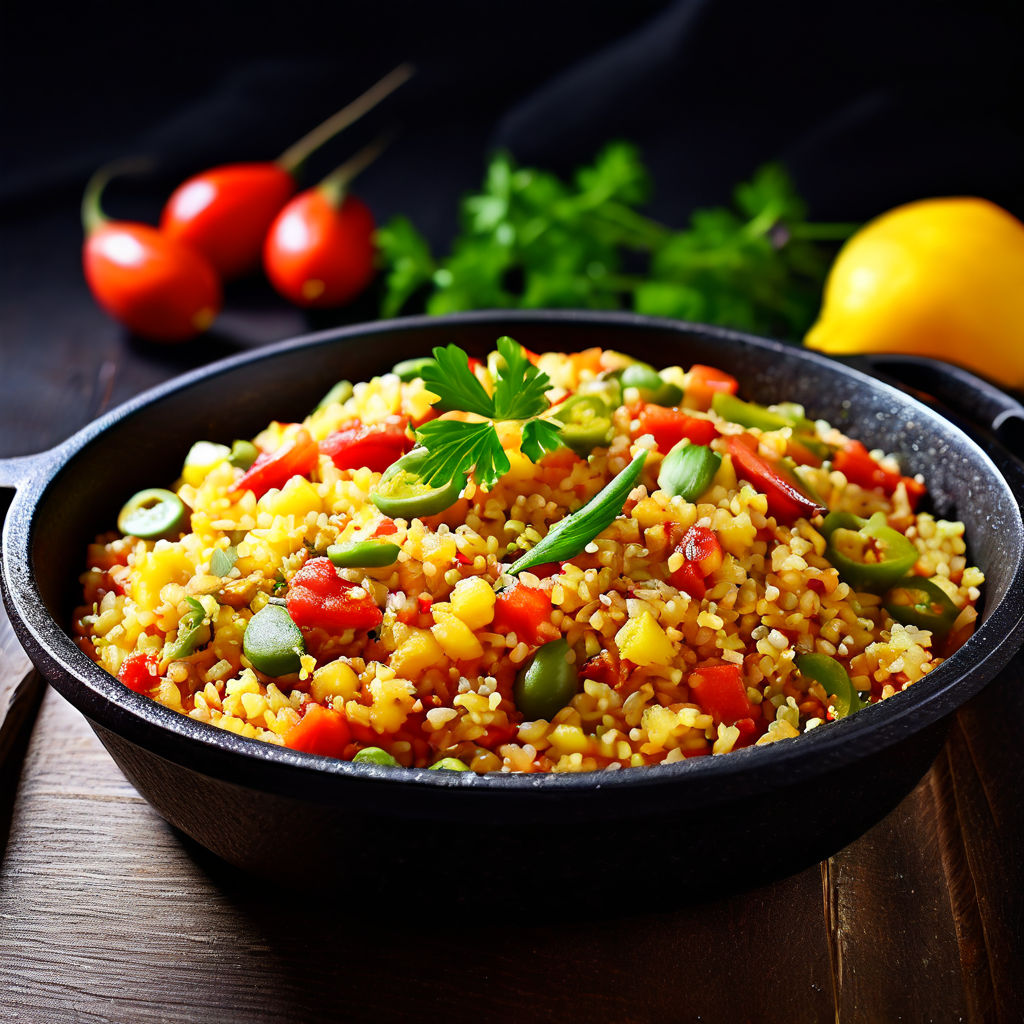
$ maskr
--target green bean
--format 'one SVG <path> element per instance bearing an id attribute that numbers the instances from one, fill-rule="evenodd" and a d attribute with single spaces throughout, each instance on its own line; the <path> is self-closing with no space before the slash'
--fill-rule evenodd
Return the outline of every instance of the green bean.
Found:
<path id="1" fill-rule="evenodd" d="M 353 395 L 353 385 L 347 380 L 340 380 L 327 392 L 314 408 L 313 412 L 319 411 L 332 404 L 345 402 Z"/>
<path id="2" fill-rule="evenodd" d="M 396 561 L 401 550 L 399 546 L 389 542 L 371 539 L 346 545 L 333 545 L 327 548 L 327 556 L 335 566 L 352 568 L 373 567 L 381 567 L 391 565 Z"/>
<path id="3" fill-rule="evenodd" d="M 421 377 L 423 368 L 433 362 L 432 357 L 424 356 L 401 361 L 393 367 L 392 372 L 399 377 L 401 381 L 408 382 Z"/>

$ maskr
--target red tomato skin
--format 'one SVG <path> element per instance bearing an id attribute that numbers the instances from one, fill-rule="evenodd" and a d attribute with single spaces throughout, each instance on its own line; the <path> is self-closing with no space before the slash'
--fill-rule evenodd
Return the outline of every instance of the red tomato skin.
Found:
<path id="1" fill-rule="evenodd" d="M 287 442 L 275 452 L 261 454 L 252 465 L 229 489 L 230 494 L 252 489 L 257 500 L 273 488 L 281 488 L 294 476 L 308 476 L 317 465 L 319 450 L 317 444 L 306 430 L 300 430 L 292 441 Z"/>
<path id="2" fill-rule="evenodd" d="M 323 192 L 315 188 L 298 194 L 280 212 L 273 222 L 266 237 L 263 250 L 264 268 L 271 283 L 282 296 L 296 305 L 312 308 L 327 308 L 343 305 L 358 296 L 373 280 L 375 249 L 373 239 L 375 224 L 369 209 L 356 197 L 347 195 L 337 209 Z"/>
<path id="3" fill-rule="evenodd" d="M 546 591 L 516 583 L 510 588 L 497 595 L 491 631 L 501 633 L 515 632 L 518 639 L 529 644 L 539 644 L 543 638 L 537 630 L 540 625 L 549 621 L 552 608 L 551 595 Z"/>
<path id="4" fill-rule="evenodd" d="M 118 673 L 118 678 L 126 687 L 134 692 L 144 695 L 149 695 L 154 687 L 159 681 L 159 659 L 157 655 L 152 653 L 133 652 L 126 657 Z"/>
<path id="5" fill-rule="evenodd" d="M 661 406 L 651 403 L 646 403 L 641 410 L 638 418 L 640 422 L 639 434 L 649 433 L 654 437 L 657 445 L 662 454 L 666 454 L 684 438 L 697 445 L 707 445 L 720 434 L 714 424 L 709 420 L 689 415 L 676 409 Z"/>
<path id="6" fill-rule="evenodd" d="M 274 162 L 251 162 L 219 166 L 189 178 L 172 193 L 162 212 L 160 228 L 163 233 L 203 253 L 223 279 L 233 279 L 259 267 L 263 244 L 273 220 L 295 192 L 295 180 L 292 174 Z"/>
<path id="7" fill-rule="evenodd" d="M 730 394 L 736 394 L 738 390 L 738 381 L 730 375 L 716 368 L 703 364 L 695 364 L 690 367 L 687 383 L 686 396 L 688 400 L 703 409 L 709 408 L 715 392 L 720 391 Z"/>
<path id="8" fill-rule="evenodd" d="M 692 671 L 687 680 L 693 698 L 716 722 L 720 721 L 730 725 L 751 715 L 751 710 L 739 665 L 731 664 L 699 666 Z"/>
<path id="9" fill-rule="evenodd" d="M 723 556 L 721 545 L 716 536 L 709 528 L 694 525 L 688 529 L 674 550 L 683 555 L 684 561 L 680 567 L 670 574 L 669 581 L 678 589 L 687 593 L 693 598 L 702 599 L 707 592 L 706 579 L 721 567 Z"/>
<path id="10" fill-rule="evenodd" d="M 333 563 L 327 558 L 321 557 L 308 560 L 290 581 L 287 599 L 287 610 L 293 621 L 301 628 L 321 628 L 331 632 L 342 632 L 348 629 L 367 630 L 375 628 L 381 624 L 383 615 L 371 596 L 364 591 L 362 597 L 351 597 L 351 591 L 361 588 L 339 577 Z"/>
<path id="11" fill-rule="evenodd" d="M 350 741 L 351 731 L 347 720 L 343 714 L 316 703 L 307 704 L 303 717 L 284 736 L 285 745 L 291 749 L 338 758 L 342 757 L 345 748 Z"/>
<path id="12" fill-rule="evenodd" d="M 412 449 L 415 441 L 408 436 L 403 418 L 395 417 L 385 423 L 377 425 L 354 424 L 336 431 L 320 442 L 319 448 L 322 453 L 328 455 L 339 469 L 354 469 L 364 467 L 382 473 L 403 455 Z"/>
<path id="13" fill-rule="evenodd" d="M 184 341 L 206 330 L 220 311 L 222 298 L 220 281 L 208 260 L 199 253 L 148 225 L 132 222 L 106 221 L 88 235 L 83 246 L 83 269 L 88 286 L 99 305 L 111 316 L 134 332 L 150 340 L 171 342 Z"/>

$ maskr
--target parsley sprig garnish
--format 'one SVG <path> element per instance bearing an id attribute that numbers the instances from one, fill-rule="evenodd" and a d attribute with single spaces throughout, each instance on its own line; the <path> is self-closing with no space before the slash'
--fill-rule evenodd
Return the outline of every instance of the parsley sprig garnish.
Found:
<path id="1" fill-rule="evenodd" d="M 444 411 L 461 411 L 484 417 L 480 421 L 431 420 L 415 431 L 418 442 L 427 449 L 428 454 L 418 471 L 419 478 L 431 486 L 442 485 L 470 473 L 478 484 L 491 489 L 511 467 L 495 425 L 506 420 L 522 422 L 521 452 L 533 462 L 560 446 L 559 424 L 539 417 L 550 408 L 545 394 L 551 386 L 550 378 L 532 363 L 518 343 L 506 336 L 497 341 L 499 364 L 495 377 L 493 393 L 489 394 L 470 367 L 466 352 L 454 344 L 433 348 L 433 362 L 426 364 L 421 373 L 426 389 L 439 397 L 434 406 Z"/>
<path id="2" fill-rule="evenodd" d="M 431 315 L 481 308 L 546 308 L 633 309 L 637 312 L 719 324 L 797 340 L 802 337 L 817 312 L 831 253 L 819 243 L 843 240 L 857 225 L 808 223 L 806 208 L 786 171 L 778 164 L 767 164 L 734 190 L 733 206 L 698 209 L 680 231 L 640 213 L 650 194 L 650 178 L 635 146 L 616 141 L 567 182 L 541 169 L 517 166 L 506 153 L 491 159 L 481 191 L 462 200 L 461 230 L 447 257 L 436 258 L 425 239 L 406 218 L 396 217 L 378 231 L 377 242 L 387 271 L 382 313 L 391 317 L 422 299 Z"/>

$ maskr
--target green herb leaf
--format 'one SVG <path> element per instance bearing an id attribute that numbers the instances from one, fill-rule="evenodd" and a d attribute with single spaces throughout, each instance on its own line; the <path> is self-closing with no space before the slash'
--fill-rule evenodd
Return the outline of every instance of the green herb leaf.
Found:
<path id="1" fill-rule="evenodd" d="M 490 488 L 511 468 L 492 421 L 469 423 L 452 420 L 432 420 L 416 430 L 417 441 L 427 449 L 428 455 L 419 468 L 418 475 L 425 484 L 437 486 L 443 485 L 473 470 L 473 477 L 478 484 Z"/>
<path id="2" fill-rule="evenodd" d="M 495 402 L 469 367 L 467 353 L 455 344 L 433 348 L 434 364 L 424 364 L 421 375 L 428 390 L 439 396 L 439 401 L 433 404 L 445 411 L 459 410 L 493 418 L 495 414 Z"/>
<path id="3" fill-rule="evenodd" d="M 528 553 L 516 561 L 508 570 L 509 575 L 515 575 L 533 566 L 553 561 L 562 561 L 574 557 L 584 550 L 587 544 L 609 526 L 622 511 L 625 502 L 640 475 L 647 455 L 646 451 L 641 451 L 626 467 L 586 504 L 553 526 L 542 540 Z"/>
<path id="4" fill-rule="evenodd" d="M 560 434 L 561 426 L 542 419 L 533 419 L 526 423 L 522 431 L 521 448 L 524 455 L 535 463 L 547 452 L 555 451 L 562 446 Z"/>
<path id="5" fill-rule="evenodd" d="M 396 217 L 376 232 L 375 241 L 382 262 L 389 268 L 386 278 L 386 292 L 382 307 L 382 315 L 386 317 L 396 316 L 405 304 L 420 288 L 429 283 L 436 267 L 427 242 L 406 217 Z"/>
<path id="6" fill-rule="evenodd" d="M 495 382 L 493 401 L 493 417 L 500 420 L 527 419 L 547 411 L 549 404 L 545 396 L 550 386 L 550 378 L 531 363 L 520 345 L 507 335 L 497 340 L 497 349 L 505 365 L 499 369 Z"/>
<path id="7" fill-rule="evenodd" d="M 237 550 L 233 545 L 225 549 L 216 549 L 211 557 L 210 566 L 210 571 L 212 575 L 223 577 L 227 576 L 231 571 L 237 560 Z"/>

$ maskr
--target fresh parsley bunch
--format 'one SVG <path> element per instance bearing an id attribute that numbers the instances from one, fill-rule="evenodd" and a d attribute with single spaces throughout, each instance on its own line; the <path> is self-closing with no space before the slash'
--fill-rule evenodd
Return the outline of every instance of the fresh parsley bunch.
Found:
<path id="1" fill-rule="evenodd" d="M 396 217 L 378 231 L 377 241 L 386 270 L 382 315 L 395 316 L 424 294 L 427 313 L 438 314 L 477 308 L 547 308 L 632 309 L 638 312 L 713 323 L 784 337 L 800 339 L 816 314 L 831 254 L 819 242 L 845 238 L 856 225 L 808 224 L 804 206 L 782 166 L 768 164 L 735 190 L 735 207 L 697 210 L 686 230 L 676 231 L 645 216 L 638 210 L 650 196 L 650 178 L 635 146 L 619 141 L 605 147 L 592 164 L 578 170 L 570 184 L 541 169 L 517 167 L 507 154 L 497 154 L 489 165 L 481 193 L 466 196 L 461 207 L 461 230 L 447 259 L 436 259 L 425 239 L 406 218 Z"/>
<path id="2" fill-rule="evenodd" d="M 478 421 L 436 419 L 428 422 L 416 430 L 417 441 L 428 450 L 428 454 L 417 474 L 425 484 L 442 485 L 471 472 L 477 484 L 490 488 L 511 468 L 496 428 L 497 422 L 522 421 L 521 451 L 533 462 L 560 446 L 559 424 L 538 417 L 550 408 L 545 394 L 551 385 L 549 377 L 532 364 L 520 345 L 507 336 L 497 340 L 500 363 L 495 378 L 493 394 L 489 394 L 469 367 L 467 354 L 455 344 L 433 349 L 433 361 L 424 365 L 421 375 L 427 389 L 439 397 L 434 406 L 445 411 L 459 411 L 481 417 Z"/>

